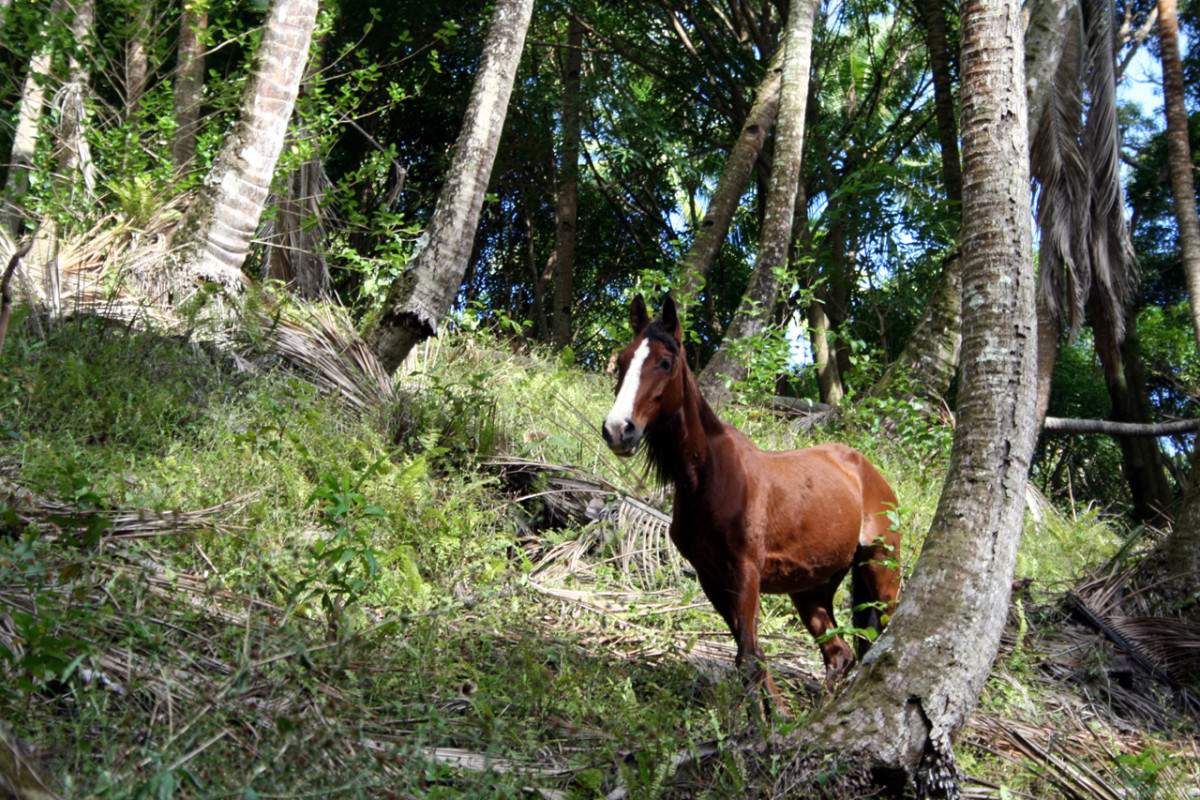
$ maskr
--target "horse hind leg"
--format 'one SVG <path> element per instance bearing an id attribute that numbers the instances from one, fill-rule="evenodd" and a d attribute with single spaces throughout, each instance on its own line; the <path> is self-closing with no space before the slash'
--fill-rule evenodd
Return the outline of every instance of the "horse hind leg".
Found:
<path id="1" fill-rule="evenodd" d="M 826 669 L 826 683 L 832 685 L 848 674 L 855 661 L 854 654 L 841 635 L 834 632 L 837 626 L 834 614 L 834 594 L 844 575 L 844 571 L 825 584 L 808 590 L 792 593 L 790 597 L 803 623 L 818 643 Z"/>
<path id="2" fill-rule="evenodd" d="M 852 588 L 853 620 L 854 627 L 861 630 L 872 629 L 878 634 L 883 631 L 898 602 L 900 587 L 899 552 L 899 534 L 887 527 L 885 517 L 879 516 L 873 525 L 874 537 L 871 545 L 857 547 L 851 572 Z M 857 654 L 860 659 L 870 647 L 871 641 L 859 636 L 856 645 Z"/>

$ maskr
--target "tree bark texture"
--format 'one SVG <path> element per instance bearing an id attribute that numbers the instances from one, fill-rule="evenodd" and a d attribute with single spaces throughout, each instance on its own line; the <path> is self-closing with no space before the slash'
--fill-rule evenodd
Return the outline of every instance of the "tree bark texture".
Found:
<path id="1" fill-rule="evenodd" d="M 730 154 L 694 239 L 685 256 L 681 281 L 674 297 L 678 310 L 685 315 L 688 307 L 696 302 L 724 241 L 768 136 L 777 119 L 782 81 L 782 59 L 785 48 L 779 47 L 759 84 L 753 104 Z"/>
<path id="2" fill-rule="evenodd" d="M 903 775 L 915 779 L 918 797 L 956 797 L 958 790 L 951 743 L 969 719 L 994 659 L 1006 618 L 1024 506 L 1024 490 L 1035 439 L 1032 421 L 1035 387 L 1034 273 L 1032 264 L 1026 109 L 1019 0 L 967 0 L 962 4 L 963 255 L 963 345 L 958 419 L 947 480 L 929 535 L 888 629 L 872 647 L 847 691 L 798 733 L 802 740 L 880 765 L 878 774 Z"/>
<path id="3" fill-rule="evenodd" d="M 786 265 L 791 241 L 803 150 L 805 115 L 809 90 L 813 27 L 819 0 L 795 0 L 790 9 L 785 31 L 780 101 L 773 162 L 759 247 L 749 286 L 716 353 L 698 377 L 699 388 L 709 399 L 718 399 L 728 392 L 728 382 L 736 382 L 745 378 L 747 371 L 744 361 L 730 354 L 736 344 L 764 331 L 771 320 L 780 287 L 775 272 Z"/>
<path id="4" fill-rule="evenodd" d="M 1170 175 L 1173 201 L 1197 347 L 1200 351 L 1200 218 L 1197 213 L 1192 161 L 1188 136 L 1188 119 L 1184 101 L 1184 84 L 1178 44 L 1178 16 L 1176 0 L 1158 0 L 1159 33 L 1167 130 L 1168 168 Z M 1183 582 L 1181 592 L 1193 602 L 1200 600 L 1200 481 L 1194 476 L 1181 504 L 1177 520 L 1167 544 L 1170 562 Z M 1200 447 L 1193 447 L 1192 476 L 1200 475 Z"/>
<path id="5" fill-rule="evenodd" d="M 460 288 L 469 261 L 480 214 L 532 12 L 533 0 L 497 0 L 481 61 L 453 159 L 419 252 L 413 256 L 405 271 L 391 286 L 382 314 L 367 333 L 367 339 L 388 371 L 393 373 L 416 344 L 434 334 Z"/>
<path id="6" fill-rule="evenodd" d="M 173 111 L 176 127 L 171 146 L 172 160 L 177 169 L 187 168 L 194 156 L 199 126 L 205 63 L 204 57 L 206 34 L 208 23 L 207 11 L 198 10 L 198 0 L 185 0 L 181 16 L 173 90 Z"/>
<path id="7" fill-rule="evenodd" d="M 185 276 L 219 284 L 239 292 L 246 280 L 241 268 L 260 218 L 283 144 L 307 60 L 318 7 L 318 0 L 272 0 L 264 25 L 264 31 L 251 75 L 243 92 L 239 116 L 216 159 L 201 194 L 181 225 L 175 241 Z"/>
<path id="8" fill-rule="evenodd" d="M 563 75 L 562 130 L 562 148 L 558 172 L 555 243 L 553 254 L 554 264 L 554 291 L 552 311 L 552 343 L 556 351 L 566 347 L 572 340 L 572 307 L 574 296 L 574 268 L 576 244 L 576 227 L 578 203 L 578 168 L 582 128 L 582 108 L 581 81 L 584 28 L 576 16 L 571 14 L 568 21 L 567 42 Z"/>

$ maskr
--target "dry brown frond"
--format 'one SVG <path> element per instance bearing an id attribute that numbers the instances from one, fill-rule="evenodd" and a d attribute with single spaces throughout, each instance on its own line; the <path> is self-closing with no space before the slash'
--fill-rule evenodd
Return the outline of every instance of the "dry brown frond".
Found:
<path id="1" fill-rule="evenodd" d="M 329 304 L 314 303 L 299 305 L 277 305 L 268 311 L 254 311 L 249 316 L 249 321 L 267 343 L 272 354 L 304 372 L 320 389 L 329 392 L 360 412 L 371 412 L 387 408 L 395 398 L 391 378 L 341 309 Z"/>

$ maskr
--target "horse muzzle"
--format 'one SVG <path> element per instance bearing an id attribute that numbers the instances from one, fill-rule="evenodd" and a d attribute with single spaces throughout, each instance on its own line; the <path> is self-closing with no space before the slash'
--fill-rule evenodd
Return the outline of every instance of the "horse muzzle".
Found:
<path id="1" fill-rule="evenodd" d="M 601 427 L 603 439 L 614 453 L 619 456 L 630 456 L 635 452 L 642 437 L 643 430 L 630 419 L 614 419 L 610 418 L 605 420 Z"/>

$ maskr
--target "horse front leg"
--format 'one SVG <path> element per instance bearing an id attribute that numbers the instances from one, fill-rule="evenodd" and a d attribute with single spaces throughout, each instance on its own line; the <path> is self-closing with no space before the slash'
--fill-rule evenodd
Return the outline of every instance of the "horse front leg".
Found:
<path id="1" fill-rule="evenodd" d="M 736 661 L 738 668 L 746 677 L 751 689 L 761 693 L 764 713 L 769 715 L 772 702 L 777 712 L 784 717 L 788 716 L 786 704 L 767 667 L 765 656 L 758 637 L 757 625 L 760 601 L 760 573 L 752 563 L 744 563 L 741 568 L 733 611 L 736 623 L 732 628 L 738 647 Z"/>
<path id="2" fill-rule="evenodd" d="M 784 718 L 788 717 L 787 707 L 766 666 L 765 657 L 758 640 L 757 623 L 759 600 L 759 577 L 757 571 L 750 569 L 743 569 L 732 587 L 712 580 L 698 573 L 701 585 L 710 601 L 726 622 L 737 644 L 736 667 L 745 677 L 752 691 L 763 693 L 763 711 L 769 714 L 772 702 L 779 714 Z"/>

